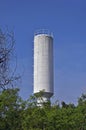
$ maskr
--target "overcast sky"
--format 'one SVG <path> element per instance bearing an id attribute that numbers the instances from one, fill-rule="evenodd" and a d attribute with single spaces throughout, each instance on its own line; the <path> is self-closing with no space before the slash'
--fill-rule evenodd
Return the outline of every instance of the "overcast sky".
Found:
<path id="1" fill-rule="evenodd" d="M 21 84 L 19 85 L 20 91 L 20 95 L 24 98 L 22 99 L 27 99 L 33 92 L 33 79 L 32 75 L 33 71 L 33 41 L 34 33 L 36 30 L 43 29 L 47 29 L 51 32 L 53 33 L 54 39 L 54 100 L 58 99 L 58 100 L 62 101 L 63 100 L 68 103 L 70 102 L 75 103 L 76 103 L 78 98 L 82 93 L 86 93 L 86 0 L 0 0 L 0 26 L 4 31 L 7 26 L 9 30 L 13 30 L 15 35 L 16 46 L 17 62 L 17 71 L 23 75 Z"/>

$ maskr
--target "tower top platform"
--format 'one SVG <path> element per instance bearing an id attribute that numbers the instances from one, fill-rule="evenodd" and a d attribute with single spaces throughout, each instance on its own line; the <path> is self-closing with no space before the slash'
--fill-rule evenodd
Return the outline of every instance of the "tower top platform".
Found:
<path id="1" fill-rule="evenodd" d="M 48 36 L 53 37 L 53 33 L 52 33 L 47 29 L 39 29 L 41 30 L 36 30 L 34 34 L 34 36 L 39 35 L 47 35 Z"/>

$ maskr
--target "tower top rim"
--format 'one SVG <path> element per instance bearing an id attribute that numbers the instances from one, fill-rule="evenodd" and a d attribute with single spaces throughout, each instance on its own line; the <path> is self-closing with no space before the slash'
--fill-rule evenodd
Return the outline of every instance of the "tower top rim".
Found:
<path id="1" fill-rule="evenodd" d="M 47 29 L 38 29 L 40 30 L 36 30 L 34 34 L 34 36 L 41 35 L 45 35 L 49 36 L 53 38 L 53 33 L 51 32 Z"/>

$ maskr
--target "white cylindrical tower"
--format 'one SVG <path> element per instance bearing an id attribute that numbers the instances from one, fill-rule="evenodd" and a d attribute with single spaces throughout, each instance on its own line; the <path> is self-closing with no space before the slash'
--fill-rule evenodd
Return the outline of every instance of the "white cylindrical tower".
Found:
<path id="1" fill-rule="evenodd" d="M 53 95 L 54 89 L 53 73 L 53 39 L 52 35 L 44 33 L 39 33 L 41 34 L 36 34 L 34 37 L 34 94 L 36 93 L 40 93 L 38 92 L 43 91 L 43 97 L 44 101 L 47 101 L 51 99 L 49 98 Z"/>

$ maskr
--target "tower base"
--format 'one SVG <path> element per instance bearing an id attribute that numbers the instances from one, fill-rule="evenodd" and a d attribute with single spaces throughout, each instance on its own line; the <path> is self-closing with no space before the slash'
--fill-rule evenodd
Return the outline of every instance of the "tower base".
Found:
<path id="1" fill-rule="evenodd" d="M 50 99 L 53 94 L 53 93 L 46 92 L 42 92 L 42 95 L 38 97 L 37 98 L 37 106 L 40 106 L 41 107 L 46 103 L 50 102 Z M 38 95 L 40 93 L 39 91 Z"/>

